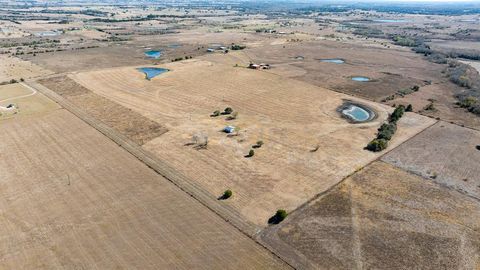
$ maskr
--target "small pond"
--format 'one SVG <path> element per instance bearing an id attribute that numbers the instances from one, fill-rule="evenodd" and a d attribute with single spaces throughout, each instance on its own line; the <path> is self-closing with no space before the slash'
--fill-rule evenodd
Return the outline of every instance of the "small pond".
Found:
<path id="1" fill-rule="evenodd" d="M 151 51 L 147 51 L 144 53 L 147 57 L 156 59 L 160 58 L 161 54 L 161 52 L 159 51 L 153 50 L 149 50 Z"/>
<path id="2" fill-rule="evenodd" d="M 374 118 L 375 114 L 373 111 L 364 106 L 350 103 L 348 103 L 343 106 L 342 106 L 340 110 L 341 114 L 349 119 L 354 122 L 365 122 L 370 120 Z"/>
<path id="3" fill-rule="evenodd" d="M 145 74 L 147 80 L 149 80 L 161 74 L 168 72 L 170 70 L 163 68 L 145 67 L 141 68 L 138 68 L 137 70 Z"/>
<path id="4" fill-rule="evenodd" d="M 371 79 L 367 77 L 359 76 L 355 76 L 350 79 L 357 82 L 369 82 Z"/>
<path id="5" fill-rule="evenodd" d="M 340 58 L 336 59 L 335 58 L 333 59 L 320 59 L 321 62 L 329 63 L 342 64 L 346 62 L 342 59 L 338 59 Z"/>

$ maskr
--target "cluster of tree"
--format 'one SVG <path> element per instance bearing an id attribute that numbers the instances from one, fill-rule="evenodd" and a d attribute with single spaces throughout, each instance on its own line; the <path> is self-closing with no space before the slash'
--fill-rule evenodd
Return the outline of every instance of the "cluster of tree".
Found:
<path id="1" fill-rule="evenodd" d="M 246 46 L 242 45 L 234 44 L 231 46 L 231 50 L 242 50 L 246 48 Z"/>
<path id="2" fill-rule="evenodd" d="M 191 56 L 185 56 L 185 58 L 183 57 L 178 57 L 171 60 L 171 62 L 175 62 L 185 60 L 194 58 Z"/>
<path id="3" fill-rule="evenodd" d="M 389 115 L 388 123 L 384 123 L 378 130 L 377 137 L 368 144 L 366 148 L 367 149 L 374 152 L 378 152 L 383 150 L 387 148 L 389 140 L 391 140 L 397 129 L 397 124 L 398 120 L 402 117 L 405 111 L 405 108 L 402 104 L 395 109 L 393 113 Z"/>

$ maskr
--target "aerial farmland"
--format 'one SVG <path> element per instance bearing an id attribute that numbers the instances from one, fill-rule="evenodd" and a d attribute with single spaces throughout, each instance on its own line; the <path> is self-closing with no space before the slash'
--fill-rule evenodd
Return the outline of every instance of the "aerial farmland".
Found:
<path id="1" fill-rule="evenodd" d="M 461 4 L 462 9 L 446 3 L 426 7 L 415 3 L 400 5 L 331 4 L 265 1 L 200 2 L 56 1 L 0 1 L 0 184 L 1 224 L 0 269 L 478 269 L 480 265 L 480 175 L 480 75 L 478 70 L 480 33 L 480 5 Z"/>

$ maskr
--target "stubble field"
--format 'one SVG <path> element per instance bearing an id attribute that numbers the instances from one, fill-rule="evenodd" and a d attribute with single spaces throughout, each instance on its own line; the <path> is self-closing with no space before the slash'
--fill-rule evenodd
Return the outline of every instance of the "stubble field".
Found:
<path id="1" fill-rule="evenodd" d="M 42 116 L 3 121 L 0 133 L 0 151 L 2 155 L 0 166 L 1 189 L 0 204 L 3 210 L 1 215 L 0 268 L 13 269 L 195 269 L 237 269 L 239 264 L 249 269 L 282 269 L 287 268 L 282 262 L 191 197 L 157 174 L 100 133 L 65 110 L 61 109 Z"/>

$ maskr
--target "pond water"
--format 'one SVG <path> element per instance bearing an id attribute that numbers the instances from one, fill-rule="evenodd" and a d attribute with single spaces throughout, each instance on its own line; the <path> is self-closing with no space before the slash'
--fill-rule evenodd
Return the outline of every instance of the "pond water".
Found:
<path id="1" fill-rule="evenodd" d="M 149 80 L 161 74 L 168 72 L 170 70 L 163 68 L 143 67 L 144 68 L 138 68 L 137 70 L 145 74 L 147 80 Z"/>
<path id="2" fill-rule="evenodd" d="M 372 21 L 376 22 L 385 23 L 401 23 L 408 22 L 408 20 L 402 19 L 375 19 Z"/>
<path id="3" fill-rule="evenodd" d="M 371 117 L 371 113 L 366 110 L 365 109 L 360 107 L 353 104 L 350 104 L 344 109 L 340 112 L 344 115 L 356 122 L 364 122 L 370 119 Z"/>
<path id="4" fill-rule="evenodd" d="M 346 62 L 342 59 L 320 59 L 321 62 L 329 63 L 342 64 Z"/>
<path id="5" fill-rule="evenodd" d="M 149 50 L 151 51 L 147 51 L 143 54 L 146 54 L 144 55 L 150 58 L 154 58 L 156 59 L 160 58 L 161 54 L 161 52 L 159 51 L 153 50 Z"/>
<path id="6" fill-rule="evenodd" d="M 361 76 L 355 76 L 351 78 L 353 81 L 360 82 L 366 82 L 370 81 L 370 78 Z"/>

